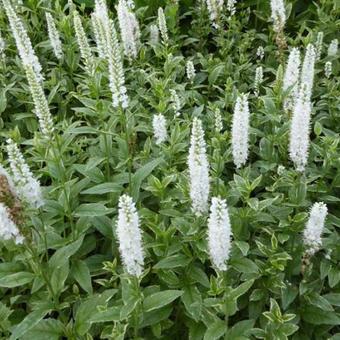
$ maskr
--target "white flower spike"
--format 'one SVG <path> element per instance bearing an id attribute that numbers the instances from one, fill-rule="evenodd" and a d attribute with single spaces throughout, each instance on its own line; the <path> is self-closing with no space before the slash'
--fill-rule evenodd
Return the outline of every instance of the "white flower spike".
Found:
<path id="1" fill-rule="evenodd" d="M 303 237 L 304 243 L 307 249 L 306 251 L 309 256 L 313 255 L 321 248 L 322 242 L 321 236 L 323 232 L 326 218 L 327 214 L 327 207 L 323 202 L 314 203 L 311 209 L 309 218 L 307 222 L 306 226 L 304 230 Z"/>
<path id="2" fill-rule="evenodd" d="M 328 56 L 336 56 L 338 49 L 338 39 L 333 39 L 335 40 L 332 40 L 328 48 Z"/>
<path id="3" fill-rule="evenodd" d="M 275 32 L 279 32 L 283 31 L 285 25 L 286 19 L 285 8 L 283 0 L 272 0 L 270 1 L 271 7 L 271 18 L 273 22 L 273 28 Z"/>
<path id="4" fill-rule="evenodd" d="M 55 25 L 54 19 L 50 13 L 46 12 L 46 18 L 48 31 L 49 39 L 55 55 L 57 59 L 61 59 L 63 55 L 62 46 L 59 33 Z"/>
<path id="5" fill-rule="evenodd" d="M 120 197 L 119 202 L 117 229 L 116 231 L 119 243 L 119 248 L 122 260 L 126 271 L 131 275 L 138 277 L 142 274 L 144 262 L 144 257 L 142 243 L 142 236 L 138 214 L 136 210 L 135 204 L 130 196 L 125 194 Z"/>
<path id="6" fill-rule="evenodd" d="M 132 10 L 128 6 L 125 0 L 119 0 L 117 7 L 117 11 L 121 37 L 123 44 L 125 54 L 128 58 L 135 59 L 137 56 L 140 43 L 140 31 L 138 22 L 136 17 Z"/>
<path id="7" fill-rule="evenodd" d="M 235 107 L 233 116 L 232 131 L 232 151 L 234 163 L 237 168 L 239 168 L 245 164 L 247 160 L 248 156 L 249 125 L 249 115 L 250 117 L 247 95 L 242 93 L 237 99 Z"/>
<path id="8" fill-rule="evenodd" d="M 300 53 L 297 48 L 293 48 L 290 52 L 285 72 L 283 82 L 283 91 L 287 91 L 290 87 L 290 91 L 287 95 L 284 101 L 284 107 L 285 111 L 292 111 L 298 95 L 300 68 L 301 61 L 300 60 Z"/>
<path id="9" fill-rule="evenodd" d="M 157 145 L 161 144 L 163 142 L 167 139 L 167 135 L 166 120 L 164 116 L 165 115 L 159 114 L 153 116 L 153 123 L 152 121 L 154 135 L 156 142 Z"/>
<path id="10" fill-rule="evenodd" d="M 190 196 L 192 204 L 192 210 L 195 215 L 199 216 L 206 212 L 208 208 L 208 200 L 210 188 L 209 170 L 209 166 L 206 153 L 206 144 L 204 138 L 204 133 L 201 120 L 195 117 L 193 121 L 191 136 L 191 140 L 189 152 L 188 161 L 190 183 Z"/>
<path id="11" fill-rule="evenodd" d="M 312 44 L 308 44 L 306 50 L 301 72 L 301 83 L 300 87 L 305 87 L 306 89 L 306 93 L 310 98 L 312 94 L 312 93 L 314 78 L 314 70 L 316 58 L 316 54 L 314 46 Z"/>
<path id="12" fill-rule="evenodd" d="M 165 45 L 167 45 L 169 39 L 167 25 L 164 13 L 163 8 L 159 7 L 158 12 L 158 27 L 161 34 L 162 40 Z"/>
<path id="13" fill-rule="evenodd" d="M 213 197 L 212 200 L 210 210 L 210 215 L 208 221 L 208 246 L 211 260 L 215 268 L 221 271 L 227 270 L 227 260 L 228 260 L 231 247 L 231 239 L 232 233 L 229 215 L 226 200 L 218 197 Z"/>
<path id="14" fill-rule="evenodd" d="M 186 66 L 186 70 L 187 78 L 192 82 L 195 77 L 195 68 L 193 63 L 190 59 L 188 62 L 187 60 Z"/>
<path id="15" fill-rule="evenodd" d="M 13 175 L 13 180 L 17 191 L 20 197 L 29 204 L 35 208 L 39 208 L 43 205 L 43 201 L 40 184 L 33 176 L 33 175 L 24 159 L 24 158 L 16 143 L 14 143 L 11 139 L 7 139 L 7 151 L 10 164 L 11 171 Z"/>
<path id="16" fill-rule="evenodd" d="M 294 163 L 297 170 L 301 172 L 305 170 L 305 166 L 307 165 L 308 158 L 309 142 L 310 144 L 309 136 L 310 130 L 311 108 L 310 95 L 309 97 L 307 86 L 302 86 L 300 90 L 299 95 L 294 107 L 292 119 L 291 124 L 290 135 L 290 139 L 289 150 L 290 158 Z"/>
<path id="17" fill-rule="evenodd" d="M 7 207 L 2 203 L 0 203 L 0 238 L 4 240 L 5 240 L 13 239 L 17 245 L 23 243 L 24 239 L 15 223 L 12 220 L 9 214 Z"/>
<path id="18" fill-rule="evenodd" d="M 77 11 L 75 9 L 73 12 L 73 21 L 77 42 L 80 52 L 81 57 L 83 60 L 85 67 L 86 71 L 90 74 L 93 72 L 94 68 L 94 61 L 92 53 L 82 24 L 81 19 Z"/>

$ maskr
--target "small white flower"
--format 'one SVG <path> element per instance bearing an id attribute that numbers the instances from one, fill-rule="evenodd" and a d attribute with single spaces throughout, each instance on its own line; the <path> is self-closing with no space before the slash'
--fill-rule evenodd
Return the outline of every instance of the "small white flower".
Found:
<path id="1" fill-rule="evenodd" d="M 137 277 L 142 274 L 144 262 L 144 257 L 142 243 L 142 236 L 138 214 L 134 203 L 131 197 L 125 194 L 120 197 L 119 202 L 117 229 L 116 231 L 119 243 L 119 248 L 121 256 L 125 269 L 129 274 Z"/>
<path id="2" fill-rule="evenodd" d="M 168 32 L 166 20 L 163 9 L 160 6 L 158 9 L 158 27 L 161 34 L 162 40 L 164 44 L 167 44 L 169 39 L 168 34 Z"/>
<path id="3" fill-rule="evenodd" d="M 153 24 L 151 25 L 150 26 L 150 44 L 153 45 L 153 46 L 158 44 L 159 42 L 159 30 L 157 25 Z"/>
<path id="4" fill-rule="evenodd" d="M 153 123 L 152 121 L 154 136 L 156 140 L 156 144 L 160 144 L 166 140 L 167 138 L 166 120 L 164 116 L 162 114 L 158 114 L 153 116 Z"/>
<path id="5" fill-rule="evenodd" d="M 300 86 L 305 86 L 306 90 L 306 95 L 310 96 L 311 98 L 312 93 L 314 77 L 314 71 L 316 56 L 315 48 L 312 44 L 308 44 L 305 55 L 302 67 L 301 73 L 301 77 Z"/>
<path id="6" fill-rule="evenodd" d="M 221 132 L 223 128 L 223 124 L 222 117 L 220 111 L 221 110 L 217 108 L 214 113 L 215 123 L 215 131 L 217 132 Z"/>
<path id="7" fill-rule="evenodd" d="M 17 196 L 17 191 L 15 187 L 15 185 L 13 181 L 11 176 L 9 174 L 6 169 L 5 170 L 1 164 L 0 167 L 0 176 L 1 176 L 5 177 L 8 183 L 9 188 L 13 196 Z"/>
<path id="8" fill-rule="evenodd" d="M 97 48 L 97 52 L 100 58 L 105 59 L 106 57 L 106 39 L 105 32 L 104 32 L 99 19 L 95 14 L 91 14 L 91 22 L 95 40 Z"/>
<path id="9" fill-rule="evenodd" d="M 325 75 L 328 79 L 331 76 L 332 72 L 332 63 L 331 61 L 327 61 L 325 64 Z"/>
<path id="10" fill-rule="evenodd" d="M 86 71 L 91 74 L 93 74 L 92 73 L 94 69 L 94 61 L 93 57 L 83 26 L 79 15 L 77 11 L 75 9 L 73 12 L 73 22 L 77 41 L 80 52 L 81 57 L 83 60 L 85 67 Z"/>
<path id="11" fill-rule="evenodd" d="M 311 207 L 310 215 L 303 233 L 304 243 L 307 249 L 307 254 L 311 256 L 317 252 L 320 248 L 322 244 L 321 236 L 323 232 L 326 218 L 327 214 L 327 207 L 323 202 L 318 202 L 313 204 L 312 209 Z"/>
<path id="12" fill-rule="evenodd" d="M 277 174 L 280 176 L 282 176 L 286 170 L 286 169 L 283 165 L 279 165 L 277 169 Z"/>
<path id="13" fill-rule="evenodd" d="M 328 56 L 336 56 L 338 49 L 338 39 L 333 39 L 330 44 L 328 48 Z"/>
<path id="14" fill-rule="evenodd" d="M 210 213 L 208 221 L 208 246 L 211 260 L 214 266 L 219 270 L 223 271 L 227 270 L 227 265 L 226 263 L 229 257 L 231 246 L 231 239 L 232 233 L 229 215 L 226 200 L 218 197 L 213 197 L 211 202 Z"/>
<path id="15" fill-rule="evenodd" d="M 256 96 L 260 95 L 259 94 L 259 92 L 260 86 L 263 81 L 263 70 L 262 66 L 258 66 L 256 69 L 255 73 L 255 77 L 254 86 L 255 91 L 254 91 Z"/>
<path id="16" fill-rule="evenodd" d="M 186 70 L 187 78 L 190 80 L 188 81 L 193 81 L 193 80 L 195 76 L 195 68 L 193 63 L 190 59 L 189 61 L 187 61 L 186 66 Z"/>
<path id="17" fill-rule="evenodd" d="M 204 133 L 201 120 L 195 117 L 193 121 L 191 136 L 191 140 L 188 159 L 190 186 L 190 196 L 192 204 L 192 210 L 196 216 L 199 216 L 207 211 L 208 207 L 208 200 L 210 188 L 209 171 L 209 166 L 206 153 L 206 146 L 204 138 Z"/>
<path id="18" fill-rule="evenodd" d="M 232 16 L 234 15 L 236 11 L 235 4 L 236 4 L 236 0 L 227 0 L 227 9 L 229 12 L 231 17 Z"/>
<path id="19" fill-rule="evenodd" d="M 270 1 L 271 7 L 271 18 L 273 22 L 273 28 L 275 32 L 279 32 L 282 31 L 285 25 L 286 19 L 285 8 L 283 0 L 272 0 Z"/>
<path id="20" fill-rule="evenodd" d="M 136 58 L 138 51 L 140 43 L 140 31 L 138 22 L 136 16 L 128 6 L 125 0 L 119 0 L 117 10 L 119 25 L 121 34 L 121 38 L 123 43 L 125 55 L 130 58 Z"/>
<path id="21" fill-rule="evenodd" d="M 224 0 L 206 0 L 207 10 L 208 8 L 209 15 L 212 25 L 216 28 L 218 28 L 218 21 L 221 11 L 222 13 Z"/>
<path id="22" fill-rule="evenodd" d="M 300 90 L 298 98 L 294 106 L 290 132 L 290 137 L 289 152 L 291 160 L 294 162 L 295 166 L 298 171 L 304 171 L 308 159 L 309 139 L 310 126 L 311 112 L 311 106 L 310 97 L 306 86 L 302 86 Z"/>
<path id="23" fill-rule="evenodd" d="M 10 0 L 2 0 L 5 11 L 7 15 L 12 33 L 15 39 L 16 44 L 22 63 L 26 67 L 32 67 L 35 73 L 37 79 L 40 83 L 43 79 L 41 72 L 42 68 L 40 63 L 34 51 L 32 46 L 31 41 L 23 24 L 21 20 L 16 13 L 11 4 Z"/>
<path id="24" fill-rule="evenodd" d="M 249 125 L 249 108 L 247 96 L 248 95 L 242 94 L 237 98 L 233 116 L 232 129 L 232 151 L 234 163 L 238 169 L 239 168 L 246 163 L 248 156 Z"/>
<path id="25" fill-rule="evenodd" d="M 104 38 L 106 47 L 105 49 L 109 70 L 109 82 L 112 95 L 112 104 L 114 108 L 118 107 L 120 104 L 122 108 L 128 107 L 128 100 L 127 91 L 125 85 L 125 80 L 120 45 L 118 41 L 117 34 L 113 21 L 109 19 L 108 12 L 105 0 L 96 0 L 95 5 L 95 10 L 92 15 L 96 16 L 98 20 L 98 24 Z"/>
<path id="26" fill-rule="evenodd" d="M 300 58 L 300 53 L 297 48 L 293 48 L 290 52 L 285 72 L 283 82 L 283 91 L 287 91 L 290 87 L 290 91 L 287 95 L 284 101 L 284 107 L 285 111 L 290 111 L 292 110 L 297 99 L 298 93 L 299 84 L 300 64 L 301 63 Z"/>
<path id="27" fill-rule="evenodd" d="M 264 54 L 265 54 L 263 46 L 259 46 L 257 49 L 256 53 L 257 57 L 261 60 L 264 58 Z"/>
<path id="28" fill-rule="evenodd" d="M 0 238 L 4 240 L 5 240 L 13 239 L 17 245 L 23 243 L 24 239 L 15 223 L 14 223 L 10 217 L 7 207 L 2 203 L 0 203 Z"/>
<path id="29" fill-rule="evenodd" d="M 46 18 L 48 30 L 49 39 L 55 55 L 58 59 L 61 59 L 63 55 L 62 46 L 59 33 L 56 27 L 52 16 L 50 13 L 46 12 Z"/>
<path id="30" fill-rule="evenodd" d="M 1 33 L 0 31 L 0 56 L 2 59 L 4 55 L 4 51 L 6 46 L 5 40 L 2 38 Z"/>
<path id="31" fill-rule="evenodd" d="M 47 140 L 51 138 L 54 130 L 54 126 L 52 116 L 50 112 L 47 100 L 45 96 L 43 88 L 37 77 L 37 76 L 33 69 L 30 65 L 26 65 L 28 66 L 24 66 L 25 71 L 33 101 L 34 105 L 34 111 L 39 121 L 40 129 L 43 135 Z"/>
<path id="32" fill-rule="evenodd" d="M 175 90 L 171 89 L 170 92 L 171 95 L 170 100 L 172 104 L 172 107 L 175 112 L 175 116 L 179 116 L 180 114 L 181 107 L 181 103 L 179 97 L 176 92 Z"/>
<path id="33" fill-rule="evenodd" d="M 40 185 L 38 181 L 33 177 L 33 175 L 25 161 L 17 145 L 11 139 L 7 139 L 7 151 L 10 164 L 11 171 L 13 175 L 13 180 L 17 191 L 20 197 L 35 208 L 40 208 L 43 204 L 43 200 Z"/>
<path id="34" fill-rule="evenodd" d="M 321 57 L 323 45 L 323 41 L 324 33 L 322 32 L 318 32 L 317 36 L 316 45 L 315 43 L 316 56 L 316 60 L 319 60 Z"/>

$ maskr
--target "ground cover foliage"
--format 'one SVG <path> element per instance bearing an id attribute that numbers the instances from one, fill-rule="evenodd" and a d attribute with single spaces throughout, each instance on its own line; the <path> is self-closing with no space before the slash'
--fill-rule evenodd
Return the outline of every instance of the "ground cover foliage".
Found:
<path id="1" fill-rule="evenodd" d="M 338 36 L 340 6 L 337 1 L 285 1 L 286 24 L 278 30 L 271 20 L 270 1 L 236 1 L 234 14 L 225 4 L 214 20 L 205 1 L 136 1 L 133 9 L 140 26 L 139 45 L 122 59 L 128 105 L 113 105 L 109 66 L 118 66 L 100 55 L 100 47 L 91 23 L 94 1 L 4 1 L 0 8 L 1 58 L 0 63 L 1 165 L 9 171 L 10 146 L 16 144 L 41 187 L 43 200 L 34 201 L 35 186 L 30 187 L 31 199 L 13 193 L 4 173 L 0 172 L 0 201 L 6 205 L 23 239 L 0 239 L 0 333 L 2 339 L 247 339 L 340 339 L 340 156 L 339 141 L 340 123 L 339 52 L 329 52 L 329 45 Z M 322 48 L 315 64 L 307 164 L 299 172 L 290 156 L 290 132 L 294 110 L 284 110 L 284 104 L 293 87 L 282 90 L 290 50 L 297 46 L 303 58 L 309 43 Z M 232 237 L 221 241 L 231 249 L 219 269 L 209 252 L 208 239 L 209 210 L 198 213 L 193 208 L 188 161 L 191 133 L 195 118 L 202 122 L 210 180 L 209 208 L 212 196 L 226 201 Z M 31 87 L 37 74 L 19 54 L 4 3 L 10 3 L 26 29 L 42 68 L 44 91 L 53 120 L 52 127 L 38 119 Z M 129 244 L 128 234 L 118 230 L 118 204 L 123 193 L 131 197 L 140 221 L 143 255 L 140 275 L 133 275 L 121 256 L 118 243 L 125 241 L 130 253 L 139 243 Z M 242 93 L 247 94 L 250 127 L 246 161 L 236 168 L 232 145 L 233 116 L 237 99 Z M 313 254 L 304 241 L 304 233 L 312 206 L 322 201 L 328 209 L 321 243 Z M 73 23 L 78 14 L 89 44 L 88 60 L 81 54 Z M 55 53 L 47 32 L 46 12 L 50 13 L 60 37 L 62 54 Z M 110 17 L 116 26 L 118 41 L 124 36 L 118 25 L 116 1 L 107 1 Z M 158 7 L 163 9 L 167 28 L 160 36 L 154 25 L 162 26 Z M 162 118 L 153 125 L 154 115 L 161 113 L 166 120 L 166 134 L 162 129 Z M 1 229 L 7 226 L 6 211 L 2 211 Z M 318 32 L 323 32 L 323 42 L 318 43 Z"/>

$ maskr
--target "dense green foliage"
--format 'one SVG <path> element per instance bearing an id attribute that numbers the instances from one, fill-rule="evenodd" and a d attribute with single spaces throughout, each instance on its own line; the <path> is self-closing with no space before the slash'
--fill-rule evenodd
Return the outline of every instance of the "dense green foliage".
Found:
<path id="1" fill-rule="evenodd" d="M 308 43 L 315 43 L 317 32 L 324 32 L 323 50 L 315 72 L 309 161 L 304 173 L 297 172 L 288 156 L 290 115 L 283 110 L 282 78 L 289 51 L 277 47 L 271 22 L 269 1 L 247 0 L 238 2 L 234 17 L 224 16 L 219 29 L 212 28 L 206 8 L 197 6 L 196 1 L 136 1 L 136 14 L 140 23 L 142 45 L 135 61 L 124 60 L 126 83 L 130 103 L 127 110 L 112 108 L 106 62 L 96 57 L 96 71 L 92 77 L 86 72 L 81 61 L 70 12 L 66 1 L 24 0 L 16 9 L 26 26 L 45 76 L 44 87 L 55 124 L 55 137 L 47 141 L 42 139 L 25 75 L 5 13 L 0 9 L 0 30 L 6 45 L 0 64 L 0 109 L 1 143 L 10 137 L 19 144 L 29 165 L 43 187 L 45 203 L 39 210 L 28 209 L 25 213 L 25 245 L 16 245 L 10 241 L 0 241 L 0 334 L 2 339 L 201 339 L 210 340 L 222 338 L 234 340 L 253 339 L 340 339 L 340 86 L 340 56 L 327 57 L 327 47 L 340 31 L 340 3 L 330 0 L 314 2 L 300 0 L 286 1 L 287 21 L 285 31 L 287 45 L 299 47 L 302 53 Z M 190 208 L 187 163 L 192 117 L 199 117 L 203 123 L 211 172 L 211 195 L 227 198 L 233 234 L 232 249 L 226 273 L 216 272 L 212 267 L 207 248 L 207 215 L 196 218 Z M 141 221 L 145 254 L 145 271 L 139 280 L 124 273 L 115 233 L 118 199 L 125 191 L 134 198 Z M 251 131 L 248 163 L 240 169 L 235 169 L 230 148 L 232 114 L 237 93 L 249 93 Z M 320 201 L 327 203 L 328 212 L 321 250 L 304 263 L 302 235 L 312 203 Z M 169 33 L 169 44 L 153 46 L 149 43 L 149 26 L 156 23 L 158 6 L 164 7 Z M 47 35 L 45 11 L 51 11 L 61 36 L 64 55 L 59 62 L 54 55 Z M 160 145 L 155 144 L 152 131 L 152 116 L 162 112 L 168 120 L 168 140 Z M 77 7 L 94 51 L 90 18 L 94 2 L 76 0 Z M 264 74 L 258 97 L 254 95 L 254 76 L 257 65 L 262 65 Z M 174 116 L 170 90 L 176 90 L 181 102 L 180 116 Z M 193 61 L 197 73 L 192 83 L 186 78 L 185 68 L 187 59 Z M 214 117 L 216 110 L 220 110 L 224 126 L 222 132 L 216 132 Z M 324 69 L 326 61 L 332 61 L 332 75 L 326 79 Z M 255 53 L 261 44 L 264 48 L 264 57 L 261 61 Z M 111 17 L 116 20 L 115 3 L 109 0 Z M 2 164 L 7 167 L 7 153 L 3 147 Z"/>

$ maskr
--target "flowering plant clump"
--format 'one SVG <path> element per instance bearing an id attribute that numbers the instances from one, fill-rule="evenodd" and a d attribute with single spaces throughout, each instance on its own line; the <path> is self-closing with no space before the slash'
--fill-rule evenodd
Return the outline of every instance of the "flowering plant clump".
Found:
<path id="1" fill-rule="evenodd" d="M 338 49 L 339 7 L 335 1 L 249 0 L 151 0 L 76 0 L 41 1 L 0 0 L 0 338 L 10 340 L 105 339 L 124 340 L 159 339 L 208 340 L 303 339 L 338 340 L 340 332 L 340 57 Z"/>

